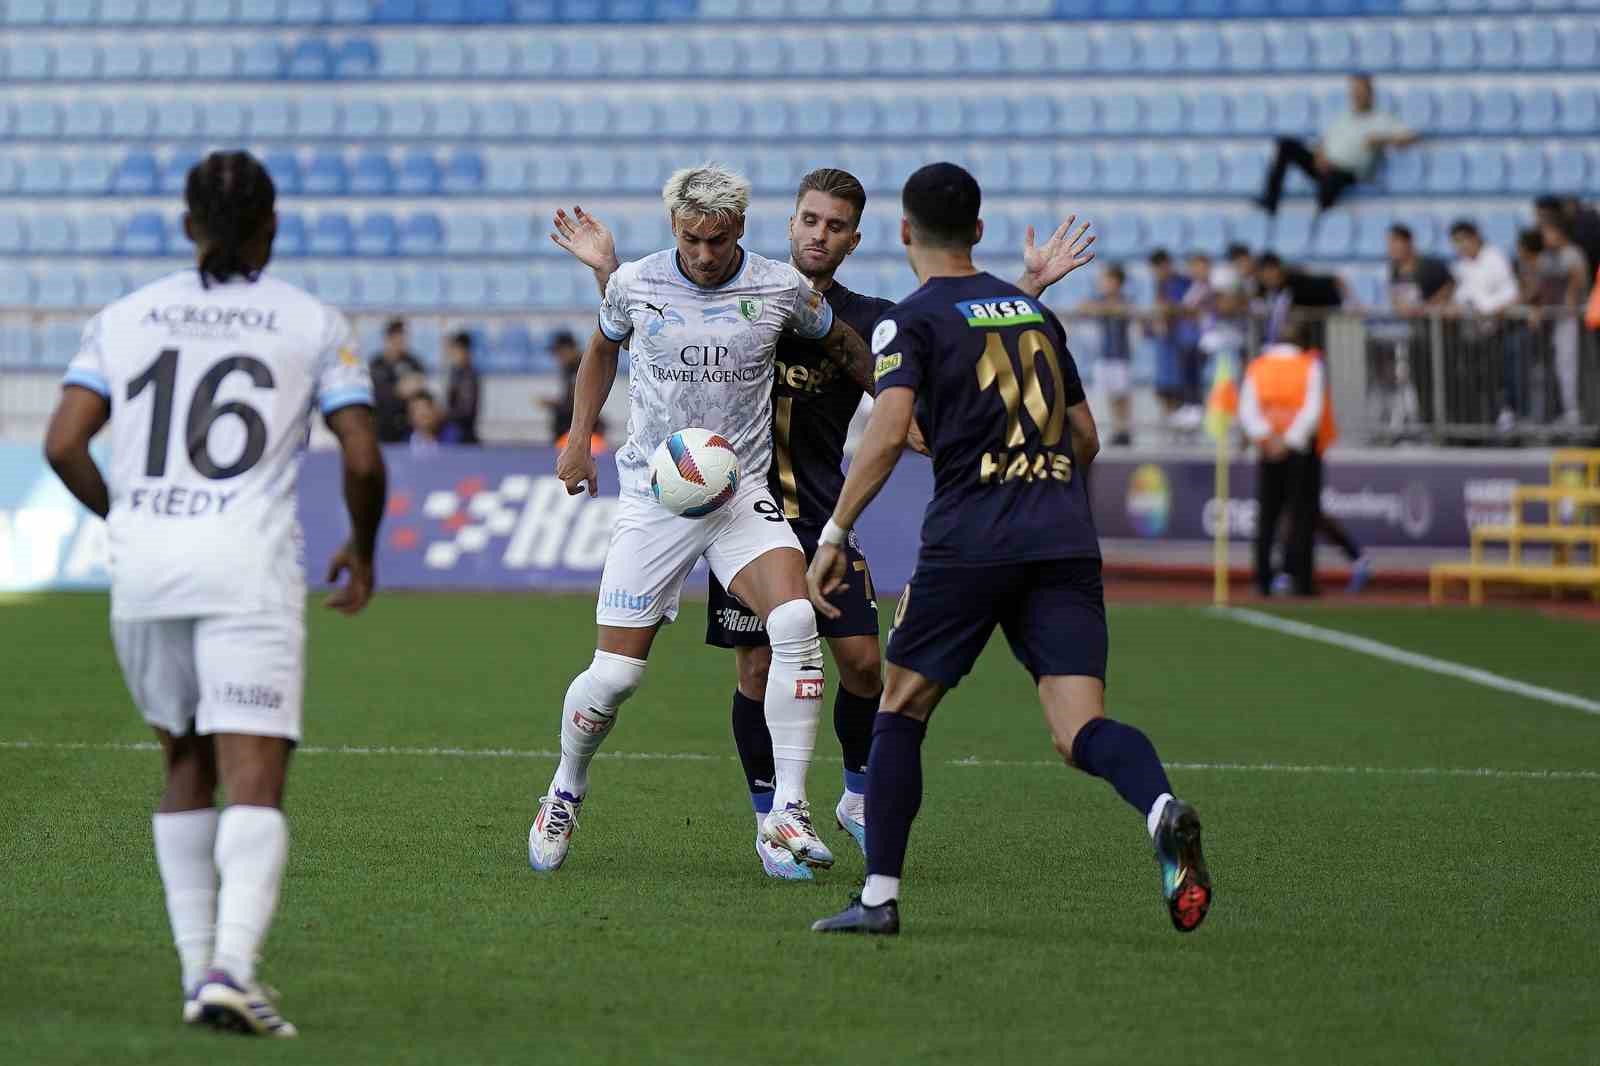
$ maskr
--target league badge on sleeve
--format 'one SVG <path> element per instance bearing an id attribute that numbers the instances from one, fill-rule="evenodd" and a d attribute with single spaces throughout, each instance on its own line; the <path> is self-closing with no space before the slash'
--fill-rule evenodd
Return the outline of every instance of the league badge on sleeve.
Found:
<path id="1" fill-rule="evenodd" d="M 897 333 L 897 326 L 894 320 L 886 318 L 880 321 L 874 329 L 871 338 L 871 349 L 874 354 L 881 352 L 893 340 Z"/>

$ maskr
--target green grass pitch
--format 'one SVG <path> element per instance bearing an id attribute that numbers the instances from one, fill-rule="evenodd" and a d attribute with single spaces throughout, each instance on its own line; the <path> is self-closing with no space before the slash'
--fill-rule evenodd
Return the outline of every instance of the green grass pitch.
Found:
<path id="1" fill-rule="evenodd" d="M 289 781 L 292 863 L 263 970 L 303 1038 L 276 1046 L 181 1028 L 176 969 L 149 840 L 149 816 L 160 779 L 157 755 L 116 746 L 150 739 L 127 701 L 109 646 L 103 597 L 60 595 L 0 603 L 0 1062 L 9 1063 L 790 1063 L 1543 1063 L 1600 1062 L 1600 863 L 1596 863 L 1600 718 L 1178 607 L 1113 607 L 1110 712 L 1147 730 L 1204 820 L 1218 900 L 1205 927 L 1187 938 L 1170 929 L 1142 821 L 1105 785 L 1056 764 L 1030 685 L 1000 640 L 936 715 L 925 752 L 926 798 L 911 843 L 899 940 L 821 939 L 806 924 L 842 905 L 864 871 L 860 854 L 828 823 L 840 863 L 812 885 L 767 882 L 752 850 L 753 827 L 727 724 L 732 657 L 700 645 L 704 608 L 692 603 L 658 643 L 644 689 L 622 710 L 566 870 L 541 878 L 525 865 L 526 828 L 552 768 L 560 695 L 593 646 L 589 597 L 385 596 L 354 622 L 312 609 L 306 743 Z M 1390 610 L 1310 610 L 1296 616 L 1578 695 L 1600 699 L 1600 630 L 1527 612 Z M 818 810 L 831 808 L 838 786 L 837 748 L 825 721 L 810 784 Z M 1464 768 L 1517 771 L 1489 776 L 1407 772 Z"/>

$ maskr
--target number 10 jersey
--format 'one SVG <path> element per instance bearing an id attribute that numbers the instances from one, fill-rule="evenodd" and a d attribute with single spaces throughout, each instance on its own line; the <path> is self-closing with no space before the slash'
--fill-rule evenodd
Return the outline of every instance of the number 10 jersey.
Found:
<path id="1" fill-rule="evenodd" d="M 89 322 L 62 384 L 90 389 L 110 402 L 109 454 L 102 464 L 110 492 L 109 532 L 113 618 L 125 621 L 303 609 L 305 592 L 302 543 L 296 512 L 298 471 L 314 412 L 373 403 L 370 377 L 343 315 L 291 284 L 268 278 L 203 285 L 193 269 L 159 280 L 106 307 Z"/>

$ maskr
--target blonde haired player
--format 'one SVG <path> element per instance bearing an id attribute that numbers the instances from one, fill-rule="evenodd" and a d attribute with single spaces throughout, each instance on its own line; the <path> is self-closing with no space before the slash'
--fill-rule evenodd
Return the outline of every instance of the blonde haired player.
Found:
<path id="1" fill-rule="evenodd" d="M 599 591 L 597 647 L 593 662 L 569 686 L 561 712 L 561 762 L 541 801 L 529 835 L 529 865 L 546 872 L 564 863 L 589 784 L 588 768 L 624 702 L 641 684 L 649 651 L 660 625 L 676 617 L 683 581 L 702 555 L 719 581 L 764 619 L 773 649 L 763 708 L 773 744 L 776 775 L 773 808 L 762 822 L 761 837 L 809 866 L 826 868 L 834 859 L 812 825 L 804 778 L 812 756 L 824 689 L 821 649 L 814 613 L 806 597 L 805 563 L 799 542 L 765 486 L 771 455 L 771 402 L 776 344 L 785 330 L 820 343 L 830 357 L 865 386 L 872 380 L 867 346 L 792 266 L 749 253 L 741 247 L 750 183 L 723 167 L 710 164 L 676 171 L 662 189 L 675 246 L 618 268 L 606 285 L 598 324 L 579 367 L 570 441 L 558 459 L 557 473 L 571 493 L 597 491 L 597 469 L 588 443 L 600 409 L 613 383 L 623 341 L 630 349 L 628 441 L 616 454 L 621 497 Z M 648 460 L 665 436 L 688 426 L 713 430 L 730 440 L 740 460 L 740 491 L 723 508 L 700 520 L 671 515 L 650 498 Z"/>
<path id="2" fill-rule="evenodd" d="M 192 169 L 187 178 L 185 231 L 196 243 L 198 266 L 155 282 L 108 306 L 90 321 L 47 432 L 46 457 L 71 492 L 107 523 L 111 549 L 111 606 L 113 643 L 132 698 L 160 740 L 166 772 L 165 788 L 153 824 L 155 850 L 182 972 L 183 1020 L 277 1038 L 297 1035 L 255 979 L 256 960 L 273 917 L 287 857 L 288 827 L 281 809 L 288 759 L 301 734 L 305 587 L 295 509 L 298 468 L 312 415 L 320 409 L 342 450 L 351 539 L 333 560 L 329 581 L 346 571 L 349 581 L 327 603 L 348 616 L 361 611 L 372 595 L 374 546 L 385 498 L 385 469 L 377 443 L 370 378 L 343 316 L 294 286 L 262 276 L 276 231 L 275 191 L 266 170 L 246 152 L 214 153 Z M 104 475 L 89 451 L 91 437 L 108 425 L 109 447 Z M 220 814 L 215 805 L 219 782 L 229 801 Z"/>

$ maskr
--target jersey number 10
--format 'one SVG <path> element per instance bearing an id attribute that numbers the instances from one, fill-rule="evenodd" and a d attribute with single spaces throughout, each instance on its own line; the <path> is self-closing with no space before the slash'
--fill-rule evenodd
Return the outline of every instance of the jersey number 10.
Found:
<path id="1" fill-rule="evenodd" d="M 1057 353 L 1046 334 L 1039 330 L 1027 330 L 1019 336 L 1018 343 L 1022 374 L 1020 383 L 1000 331 L 988 332 L 985 348 L 976 365 L 978 383 L 981 390 L 997 387 L 1006 411 L 1006 447 L 1017 447 L 1026 443 L 1021 421 L 1021 410 L 1025 409 L 1038 432 L 1045 448 L 1059 444 L 1063 433 L 1066 409 L 1064 399 L 1065 385 Z M 1053 381 L 1052 399 L 1047 405 L 1040 382 L 1037 361 L 1038 355 L 1043 357 Z"/>
<path id="2" fill-rule="evenodd" d="M 236 370 L 247 374 L 256 388 L 273 388 L 275 383 L 270 368 L 252 355 L 231 355 L 217 362 L 200 379 L 190 400 L 184 431 L 188 452 L 195 471 L 209 480 L 225 480 L 246 472 L 259 462 L 266 448 L 268 432 L 264 417 L 254 408 L 239 400 L 216 404 L 216 394 L 223 380 Z M 145 474 L 153 478 L 164 477 L 174 406 L 179 349 L 167 348 L 142 374 L 128 382 L 127 398 L 130 402 L 151 387 L 155 388 Z M 240 418 L 247 438 L 238 458 L 225 467 L 219 465 L 209 452 L 209 434 L 214 423 L 227 414 Z"/>

